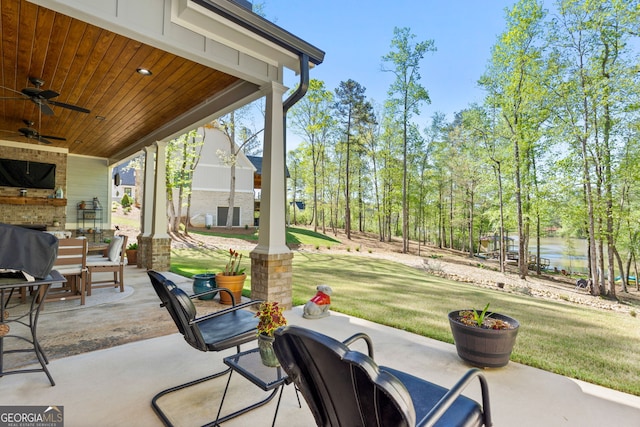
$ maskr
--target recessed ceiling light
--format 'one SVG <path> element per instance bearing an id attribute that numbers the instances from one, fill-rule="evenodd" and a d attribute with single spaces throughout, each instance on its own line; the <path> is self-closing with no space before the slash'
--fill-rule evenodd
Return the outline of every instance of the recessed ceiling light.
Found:
<path id="1" fill-rule="evenodd" d="M 74 143 L 77 144 L 81 144 L 82 142 L 82 140 L 75 140 Z"/>
<path id="2" fill-rule="evenodd" d="M 143 68 L 137 68 L 136 72 L 142 75 L 147 76 L 152 75 L 152 73 L 149 69 Z"/>
<path id="3" fill-rule="evenodd" d="M 106 117 L 104 116 L 98 115 L 94 117 L 96 118 L 96 119 L 100 121 L 106 120 Z"/>

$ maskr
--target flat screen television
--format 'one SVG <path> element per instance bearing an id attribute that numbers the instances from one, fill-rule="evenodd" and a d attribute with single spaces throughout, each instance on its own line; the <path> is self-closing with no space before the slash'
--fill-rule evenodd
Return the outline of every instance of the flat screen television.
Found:
<path id="1" fill-rule="evenodd" d="M 0 159 L 0 186 L 24 188 L 45 189 L 55 189 L 55 180 L 56 164 L 51 164 L 20 160 L 6 159 Z"/>

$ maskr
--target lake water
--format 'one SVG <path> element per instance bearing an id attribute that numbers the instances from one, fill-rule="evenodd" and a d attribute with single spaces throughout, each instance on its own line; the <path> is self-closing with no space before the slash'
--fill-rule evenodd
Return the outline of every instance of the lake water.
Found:
<path id="1" fill-rule="evenodd" d="M 586 273 L 588 264 L 587 260 L 588 246 L 588 241 L 585 239 L 553 237 L 540 238 L 540 257 L 549 259 L 551 269 L 556 268 L 560 270 L 564 269 L 568 271 Z M 536 255 L 537 251 L 535 238 L 531 238 L 529 244 L 529 255 Z M 510 249 L 517 251 L 517 237 Z"/>

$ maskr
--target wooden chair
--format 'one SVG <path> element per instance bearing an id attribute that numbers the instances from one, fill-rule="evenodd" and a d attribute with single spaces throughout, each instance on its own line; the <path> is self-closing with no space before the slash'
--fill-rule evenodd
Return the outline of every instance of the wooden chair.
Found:
<path id="1" fill-rule="evenodd" d="M 124 292 L 124 269 L 125 251 L 127 243 L 127 236 L 114 236 L 107 251 L 107 257 L 100 255 L 87 256 L 88 281 L 87 279 L 87 296 L 91 296 L 92 288 L 116 287 L 120 287 L 120 292 Z M 102 272 L 109 272 L 113 273 L 113 279 L 95 281 L 93 275 Z"/>
<path id="2" fill-rule="evenodd" d="M 80 305 L 85 305 L 85 289 L 87 281 L 87 269 L 86 265 L 87 241 L 85 238 L 72 238 L 68 239 L 60 239 L 58 243 L 58 254 L 52 269 L 56 270 L 68 280 L 59 287 L 50 287 L 49 292 L 46 294 L 45 301 L 54 301 L 76 299 L 80 299 Z M 39 294 L 39 299 L 43 296 Z"/>

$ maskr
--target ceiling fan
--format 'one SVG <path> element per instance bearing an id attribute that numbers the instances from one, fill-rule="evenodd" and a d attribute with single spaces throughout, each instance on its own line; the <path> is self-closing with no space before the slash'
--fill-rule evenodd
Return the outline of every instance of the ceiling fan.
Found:
<path id="1" fill-rule="evenodd" d="M 49 105 L 52 105 L 84 113 L 90 113 L 90 110 L 79 106 L 52 100 L 52 98 L 57 98 L 60 94 L 50 89 L 44 90 L 40 88 L 45 82 L 39 78 L 29 77 L 29 81 L 36 87 L 28 87 L 23 89 L 19 92 L 9 88 L 4 88 L 22 95 L 20 98 L 16 97 L 5 97 L 0 99 L 15 99 L 30 100 L 34 103 L 39 106 L 41 112 L 46 115 L 54 115 L 54 112 Z"/>
<path id="2" fill-rule="evenodd" d="M 17 130 L 21 135 L 29 139 L 34 139 L 42 143 L 49 144 L 53 143 L 49 140 L 57 140 L 66 141 L 66 138 L 62 137 L 46 135 L 41 135 L 36 129 L 32 128 L 34 122 L 27 120 L 23 120 L 23 121 L 27 127 L 23 127 Z"/>

